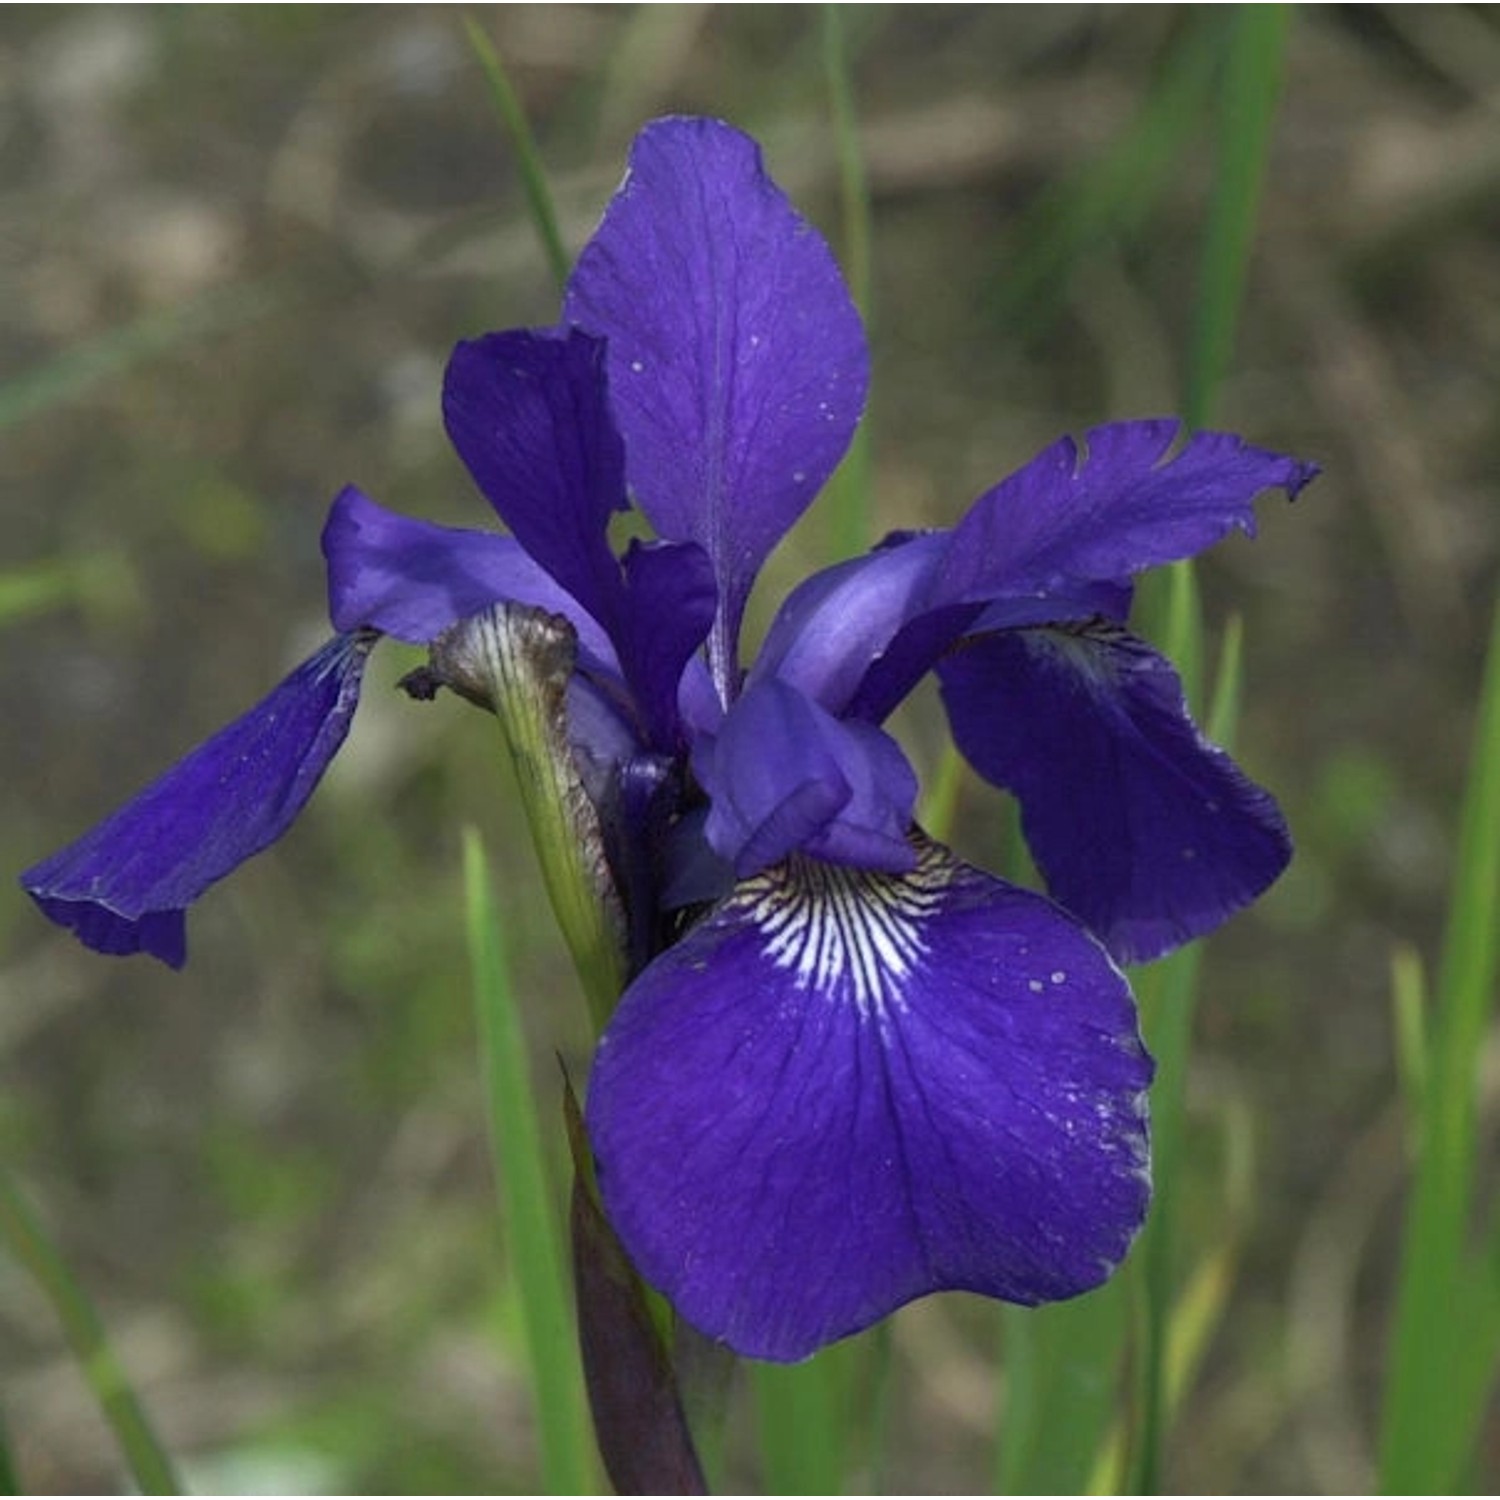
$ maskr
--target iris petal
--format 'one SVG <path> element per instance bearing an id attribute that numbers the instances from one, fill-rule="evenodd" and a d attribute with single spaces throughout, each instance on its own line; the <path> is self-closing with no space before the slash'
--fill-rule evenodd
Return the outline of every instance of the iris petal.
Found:
<path id="1" fill-rule="evenodd" d="M 793 684 L 835 715 L 844 711 L 865 675 L 916 611 L 947 544 L 947 533 L 934 532 L 910 536 L 816 573 L 796 588 L 777 611 L 752 671 L 752 681 L 773 674 Z"/>
<path id="2" fill-rule="evenodd" d="M 678 722 L 677 690 L 686 662 L 708 633 L 716 607 L 715 579 L 708 557 L 693 541 L 632 546 L 623 571 L 608 542 L 610 515 L 625 508 L 624 454 L 609 406 L 603 342 L 576 330 L 502 333 L 459 345 L 450 360 L 443 392 L 448 434 L 479 485 L 526 550 L 610 635 L 649 740 L 665 748 L 675 739 Z"/>
<path id="3" fill-rule="evenodd" d="M 749 1356 L 794 1361 L 929 1292 L 959 1288 L 1030 1304 L 1072 1296 L 1100 1283 L 1124 1255 L 1150 1196 L 1144 1094 L 1153 1068 L 1138 1039 L 1129 987 L 1097 943 L 1046 899 L 1004 885 L 929 844 L 911 875 L 892 876 L 794 860 L 746 883 L 634 982 L 602 1041 L 589 1087 L 588 1118 L 607 1212 L 636 1264 L 694 1326 Z"/>
<path id="4" fill-rule="evenodd" d="M 1281 487 L 1293 495 L 1318 472 L 1314 466 L 1256 448 L 1229 434 L 1198 433 L 1169 462 L 1161 462 L 1179 430 L 1176 421 L 1142 421 L 1101 426 L 1088 433 L 1086 456 L 1066 437 L 976 501 L 956 529 L 910 536 L 816 575 L 791 594 L 769 630 L 756 674 L 775 670 L 833 711 L 880 723 L 962 635 L 1104 617 L 1123 622 L 1130 607 L 1130 578 L 1148 567 L 1195 554 L 1235 528 L 1254 532 L 1253 498 L 1263 489 Z"/>
<path id="5" fill-rule="evenodd" d="M 453 624 L 501 600 L 530 605 L 567 617 L 578 631 L 581 648 L 597 662 L 614 663 L 614 651 L 600 626 L 512 537 L 421 521 L 386 510 L 354 487 L 347 487 L 335 498 L 321 539 L 327 564 L 330 616 L 337 630 L 350 631 L 367 626 L 412 643 L 427 644 Z"/>
<path id="6" fill-rule="evenodd" d="M 624 594 L 619 566 L 607 542 L 609 516 L 626 508 L 623 449 L 609 410 L 602 342 L 575 330 L 566 334 L 520 330 L 493 334 L 457 345 L 444 375 L 443 408 L 448 435 L 482 491 L 527 553 L 614 635 Z"/>
<path id="7" fill-rule="evenodd" d="M 619 652 L 628 667 L 638 709 L 648 735 L 663 745 L 672 739 L 679 720 L 679 693 L 691 700 L 695 685 L 702 692 L 703 663 L 694 654 L 705 638 L 714 617 L 717 595 L 712 568 L 706 554 L 694 543 L 632 542 L 624 559 L 626 597 Z"/>
<path id="8" fill-rule="evenodd" d="M 185 961 L 185 909 L 212 884 L 283 835 L 303 807 L 346 735 L 357 704 L 362 674 L 373 635 L 338 636 L 286 678 L 265 700 L 200 746 L 82 838 L 24 873 L 20 882 L 47 916 L 99 952 L 120 955 L 144 951 L 177 968 Z"/>
<path id="9" fill-rule="evenodd" d="M 899 747 L 879 729 L 859 722 L 840 722 L 792 686 L 774 677 L 750 685 L 730 710 L 716 738 L 699 742 L 694 763 L 700 781 L 712 800 L 705 831 L 709 843 L 743 878 L 800 850 L 832 860 L 876 869 L 905 870 L 914 862 L 908 840 L 917 788 L 916 778 Z"/>
<path id="10" fill-rule="evenodd" d="M 1020 801 L 1025 836 L 1052 895 L 1094 930 L 1121 961 L 1149 960 L 1213 929 L 1275 881 L 1291 856 L 1290 838 L 1273 798 L 1246 777 L 1227 753 L 1205 741 L 1188 715 L 1179 678 L 1166 660 L 1122 629 L 1102 625 L 1088 630 L 1011 630 L 979 641 L 939 663 L 938 672 L 956 743 L 985 778 L 1014 792 Z"/>
<path id="11" fill-rule="evenodd" d="M 846 450 L 864 406 L 869 362 L 860 321 L 826 241 L 802 219 L 763 169 L 757 144 L 718 120 L 678 118 L 653 122 L 637 136 L 626 177 L 574 270 L 564 303 L 567 320 L 607 339 L 611 398 L 626 446 L 628 477 L 634 499 L 664 539 L 696 541 L 711 556 L 721 595 L 715 654 L 720 695 L 730 696 L 733 647 L 751 582 L 765 557 L 807 506 Z"/>
<path id="12" fill-rule="evenodd" d="M 1162 461 L 1180 431 L 1175 419 L 1115 423 L 1089 430 L 1083 455 L 1071 438 L 1062 438 L 978 500 L 957 527 L 933 587 L 932 606 L 1041 592 L 1069 581 L 1121 582 L 1146 569 L 1197 554 L 1236 528 L 1254 535 L 1253 499 L 1265 489 L 1282 488 L 1292 497 L 1318 473 L 1317 466 L 1251 446 L 1231 433 L 1196 432 L 1171 460 Z"/>

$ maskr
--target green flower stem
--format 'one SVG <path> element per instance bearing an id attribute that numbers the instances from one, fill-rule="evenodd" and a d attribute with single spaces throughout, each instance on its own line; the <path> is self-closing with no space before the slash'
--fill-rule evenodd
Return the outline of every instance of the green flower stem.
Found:
<path id="1" fill-rule="evenodd" d="M 50 1301 L 87 1382 L 119 1442 L 135 1484 L 143 1494 L 175 1495 L 181 1493 L 166 1453 L 156 1437 L 118 1359 L 110 1345 L 97 1312 L 6 1171 L 0 1167 L 0 1237 Z"/>
<path id="2" fill-rule="evenodd" d="M 574 764 L 567 726 L 566 688 L 576 659 L 576 636 L 564 619 L 522 606 L 500 604 L 455 626 L 432 644 L 431 659 L 435 676 L 455 691 L 494 712 L 502 728 L 549 898 L 584 989 L 596 1032 L 601 1034 L 626 984 L 629 966 L 625 914 L 608 865 L 600 821 Z"/>

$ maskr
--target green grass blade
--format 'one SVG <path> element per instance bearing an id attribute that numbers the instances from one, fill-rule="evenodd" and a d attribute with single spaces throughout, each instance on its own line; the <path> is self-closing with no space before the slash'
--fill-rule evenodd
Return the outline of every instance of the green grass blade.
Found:
<path id="1" fill-rule="evenodd" d="M 966 772 L 966 764 L 952 739 L 945 742 L 935 773 L 924 790 L 916 821 L 936 840 L 943 843 L 950 842 Z"/>
<path id="2" fill-rule="evenodd" d="M 1496 604 L 1460 826 L 1460 838 L 1432 1018 L 1415 1182 L 1408 1207 L 1381 1434 L 1380 1481 L 1385 1493 L 1447 1491 L 1461 1486 L 1481 1413 L 1483 1392 L 1492 1383 L 1500 1348 L 1474 1349 L 1473 1304 L 1456 1291 L 1474 1273 L 1465 1248 L 1471 1224 L 1476 1152 L 1478 1059 L 1495 997 L 1500 906 L 1500 604 Z M 1468 1375 L 1468 1400 L 1457 1400 L 1453 1372 L 1478 1365 L 1481 1376 Z"/>
<path id="3" fill-rule="evenodd" d="M 19 1478 L 11 1458 L 3 1416 L 0 1414 L 0 1494 L 15 1495 L 21 1493 Z"/>
<path id="4" fill-rule="evenodd" d="M 868 180 L 859 138 L 848 36 L 842 6 L 827 3 L 822 10 L 822 44 L 839 170 L 842 223 L 841 263 L 856 306 L 868 317 L 871 305 L 872 233 Z"/>
<path id="5" fill-rule="evenodd" d="M 752 1371 L 765 1492 L 781 1495 L 826 1495 L 843 1493 L 848 1458 L 849 1420 L 854 1365 L 865 1345 L 847 1341 L 824 1350 L 806 1362 L 797 1365 L 753 1364 Z"/>
<path id="6" fill-rule="evenodd" d="M 560 292 L 565 287 L 571 262 L 560 231 L 547 176 L 522 105 L 498 51 L 483 28 L 471 15 L 464 15 L 464 25 L 468 41 L 485 76 L 491 102 L 514 148 L 529 211 L 546 259 Z"/>
<path id="7" fill-rule="evenodd" d="M 862 1409 L 863 1419 L 859 1429 L 864 1435 L 864 1450 L 861 1456 L 864 1473 L 863 1493 L 878 1494 L 884 1491 L 891 1421 L 891 1411 L 896 1387 L 893 1324 L 888 1318 L 871 1330 L 867 1357 L 863 1364 L 864 1389 Z"/>
<path id="8" fill-rule="evenodd" d="M 1204 629 L 1201 594 L 1193 561 L 1188 559 L 1155 571 L 1142 579 L 1138 589 L 1138 617 L 1143 633 L 1156 642 L 1177 668 L 1188 703 L 1196 712 L 1200 706 L 1203 664 Z"/>
<path id="9" fill-rule="evenodd" d="M 1391 981 L 1397 1072 L 1407 1117 L 1413 1126 L 1413 1155 L 1420 1148 L 1419 1123 L 1423 1116 L 1428 1074 L 1427 995 L 1426 971 L 1419 954 L 1410 945 L 1397 946 L 1391 961 Z"/>
<path id="10" fill-rule="evenodd" d="M 591 1493 L 596 1483 L 591 1457 L 592 1442 L 579 1366 L 571 1300 L 557 1208 L 549 1187 L 547 1163 L 531 1083 L 518 1005 L 511 989 L 486 858 L 477 832 L 466 829 L 463 838 L 467 937 L 473 973 L 487 1117 L 510 1258 L 519 1288 L 541 1454 L 543 1484 L 551 1494 Z"/>
<path id="11" fill-rule="evenodd" d="M 1204 242 L 1201 279 L 1182 407 L 1189 428 L 1198 428 L 1208 420 L 1230 360 L 1281 79 L 1288 15 L 1286 8 L 1241 6 L 1232 11 L 1223 34 L 1224 68 L 1218 131 L 1218 162 Z M 1131 1446 L 1131 1486 L 1145 1494 L 1159 1490 L 1172 1403 L 1168 1389 L 1170 1320 L 1176 1297 L 1179 1255 L 1175 1240 L 1185 1098 L 1199 952 L 1195 947 L 1180 951 L 1142 975 L 1138 987 L 1144 1027 L 1159 1067 L 1153 1091 L 1153 1149 L 1157 1196 L 1140 1249 L 1139 1285 L 1144 1299 L 1139 1356 L 1138 1423 Z M 1167 572 L 1164 644 L 1181 671 L 1189 703 L 1198 703 L 1202 652 L 1201 614 L 1190 564 L 1182 563 Z M 1237 717 L 1240 640 L 1230 633 L 1210 717 L 1215 739 L 1228 743 Z"/>
<path id="12" fill-rule="evenodd" d="M 858 132 L 849 43 L 842 7 L 828 3 L 822 10 L 822 46 L 839 170 L 842 230 L 841 260 L 852 297 L 869 327 L 871 321 L 872 233 L 868 180 Z M 833 555 L 840 558 L 864 552 L 872 541 L 873 522 L 871 427 L 868 412 L 830 484 L 825 505 L 832 529 Z"/>
<path id="13" fill-rule="evenodd" d="M 1206 425 L 1230 362 L 1281 86 L 1290 11 L 1289 5 L 1237 5 L 1228 19 L 1216 171 L 1202 250 L 1199 292 L 1190 346 L 1184 396 L 1184 417 L 1191 429 Z"/>
<path id="14" fill-rule="evenodd" d="M 1151 1215 L 1136 1252 L 1131 1284 L 1140 1300 L 1137 1357 L 1137 1426 L 1130 1439 L 1130 1488 L 1144 1494 L 1159 1490 L 1173 1401 L 1170 1389 L 1170 1328 L 1178 1290 L 1177 1187 L 1181 1176 L 1187 1082 L 1201 948 L 1194 944 L 1139 973 L 1136 986 L 1145 1037 L 1158 1065 L 1152 1092 L 1153 1175 L 1156 1187 Z M 1197 697 L 1198 666 L 1203 655 L 1199 605 L 1192 566 L 1183 564 L 1174 572 L 1164 632 L 1167 653 L 1179 662 L 1190 701 Z M 1233 621 L 1225 633 L 1206 722 L 1210 737 L 1220 745 L 1231 746 L 1238 717 L 1242 645 L 1240 629 Z"/>
<path id="15" fill-rule="evenodd" d="M 1086 165 L 1043 192 L 1017 225 L 1015 254 L 1005 264 L 990 299 L 993 317 L 1034 326 L 1057 305 L 1058 293 L 1070 271 L 1104 240 L 1132 235 L 1147 221 L 1174 163 L 1200 128 L 1201 109 L 1212 84 L 1217 30 L 1213 21 L 1194 18 L 1166 61 L 1160 77 L 1134 117 L 1109 146 Z"/>
<path id="16" fill-rule="evenodd" d="M 1073 1301 L 1037 1309 L 1003 1308 L 1004 1380 L 994 1475 L 997 1491 L 1013 1494 L 1082 1494 L 1095 1456 L 1118 1409 L 1119 1379 L 1127 1329 L 1127 1300 L 1117 1282 Z"/>
<path id="17" fill-rule="evenodd" d="M 1213 690 L 1204 726 L 1208 739 L 1217 744 L 1226 745 L 1235 739 L 1238 728 L 1243 672 L 1243 619 L 1236 613 L 1227 621 L 1222 637 Z"/>
<path id="18" fill-rule="evenodd" d="M 181 1494 L 170 1460 L 157 1438 L 106 1335 L 97 1312 L 6 1171 L 0 1167 L 0 1239 L 30 1274 L 50 1302 L 87 1382 L 119 1442 L 134 1482 L 143 1494 Z"/>
<path id="19" fill-rule="evenodd" d="M 41 561 L 26 568 L 0 573 L 0 628 L 22 619 L 54 609 L 70 602 L 78 590 L 76 569 L 69 561 L 55 562 Z"/>
<path id="20" fill-rule="evenodd" d="M 1150 1489 L 1157 1483 L 1168 1412 L 1169 1331 L 1176 1294 L 1175 1209 L 1174 1196 L 1199 956 L 1189 947 L 1138 973 L 1134 980 L 1146 1041 L 1158 1065 L 1151 1098 L 1155 1197 L 1145 1231 L 1120 1281 L 1066 1307 L 1018 1313 L 1005 1322 L 1005 1407 L 996 1442 L 994 1469 L 998 1488 L 1011 1493 L 1081 1492 L 1095 1470 L 1095 1457 L 1106 1444 L 1128 1324 L 1133 1326 L 1135 1357 L 1134 1428 L 1128 1436 L 1128 1468 L 1134 1487 Z M 1197 698 L 1203 648 L 1200 600 L 1193 565 L 1184 562 L 1151 578 L 1140 601 L 1150 633 L 1179 668 L 1190 701 Z M 1227 630 L 1211 715 L 1220 730 L 1232 729 L 1239 674 L 1240 634 Z M 1114 1472 L 1126 1469 L 1126 1460 L 1114 1458 Z"/>
<path id="21" fill-rule="evenodd" d="M 1154 1198 L 1147 1224 L 1133 1253 L 1132 1284 L 1140 1301 L 1138 1332 L 1137 1425 L 1131 1439 L 1130 1491 L 1149 1495 L 1160 1490 L 1169 1415 L 1167 1384 L 1170 1320 L 1178 1286 L 1177 1189 L 1181 1168 L 1187 1077 L 1201 950 L 1188 946 L 1137 975 L 1136 987 L 1145 1038 L 1158 1066 L 1151 1103 Z"/>

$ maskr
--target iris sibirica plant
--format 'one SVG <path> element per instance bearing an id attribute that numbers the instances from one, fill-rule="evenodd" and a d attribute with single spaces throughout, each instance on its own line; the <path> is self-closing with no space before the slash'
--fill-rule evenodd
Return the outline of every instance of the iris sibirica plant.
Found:
<path id="1" fill-rule="evenodd" d="M 1077 1295 L 1110 1276 L 1142 1222 L 1151 1189 L 1147 1094 L 1152 1074 L 1122 964 L 1156 958 L 1213 929 L 1277 878 L 1291 847 L 1275 802 L 1194 727 L 1174 668 L 1127 627 L 1134 577 L 1253 527 L 1257 493 L 1300 490 L 1315 468 L 1217 432 L 1181 433 L 1173 420 L 1121 422 L 1056 442 L 978 499 L 952 529 L 895 533 L 870 552 L 815 574 L 789 594 L 747 665 L 740 628 L 759 569 L 841 460 L 865 406 L 869 361 L 860 319 L 828 247 L 765 174 L 755 142 L 722 122 L 677 118 L 651 123 L 637 139 L 625 179 L 574 267 L 557 327 L 490 334 L 456 348 L 442 403 L 451 440 L 509 533 L 449 528 L 392 514 L 353 488 L 336 497 L 323 536 L 334 638 L 263 700 L 81 839 L 22 877 L 43 912 L 99 951 L 185 961 L 185 911 L 209 886 L 287 831 L 347 734 L 369 649 L 384 635 L 431 647 L 431 664 L 408 680 L 419 696 L 446 684 L 508 716 L 533 710 L 547 722 L 558 813 L 614 965 L 584 1114 L 603 1208 L 638 1271 L 694 1327 L 746 1356 L 795 1361 L 929 1292 L 957 1287 L 1028 1305 Z M 1015 796 L 1045 896 L 974 869 L 915 826 L 916 774 L 883 724 L 927 673 L 935 673 L 956 746 L 983 778 Z M 611 518 L 634 506 L 658 538 L 613 548 Z"/>

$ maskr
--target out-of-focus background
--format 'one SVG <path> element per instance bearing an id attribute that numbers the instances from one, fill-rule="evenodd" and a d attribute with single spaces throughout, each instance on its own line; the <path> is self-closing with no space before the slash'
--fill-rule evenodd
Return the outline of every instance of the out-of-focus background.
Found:
<path id="1" fill-rule="evenodd" d="M 486 509 L 442 436 L 437 397 L 445 355 L 460 336 L 553 318 L 556 298 L 458 12 L 412 8 L 19 8 L 0 20 L 0 869 L 17 871 L 70 838 L 265 690 L 326 631 L 317 538 L 327 500 L 354 481 L 396 510 L 484 525 Z M 1224 543 L 1200 569 L 1210 628 L 1240 613 L 1248 630 L 1241 760 L 1284 801 L 1300 850 L 1287 877 L 1208 946 L 1193 1075 L 1194 1168 L 1183 1235 L 1216 1227 L 1226 1116 L 1250 1126 L 1252 1187 L 1232 1295 L 1179 1428 L 1166 1480 L 1185 1490 L 1347 1490 L 1367 1487 L 1407 1159 L 1395 1077 L 1389 969 L 1396 944 L 1435 952 L 1500 540 L 1500 18 L 1480 6 L 1313 8 L 1298 14 L 1236 355 L 1215 422 L 1325 465 L 1299 505 L 1263 502 L 1261 538 Z M 490 725 L 454 701 L 416 706 L 392 691 L 412 657 L 381 651 L 349 746 L 294 834 L 193 911 L 187 971 L 88 955 L 0 881 L 0 1146 L 93 1295 L 164 1437 L 200 1489 L 529 1489 L 537 1476 L 513 1293 L 489 1178 L 458 903 L 458 830 L 477 822 L 492 847 L 543 1081 L 554 1049 L 580 1054 L 583 1012 L 546 910 Z M 873 426 L 879 526 L 941 524 L 1060 431 L 1177 406 L 1212 163 L 1206 8 L 846 7 L 874 209 Z M 721 114 L 758 135 L 778 180 L 832 236 L 840 229 L 835 155 L 815 8 L 555 6 L 480 10 L 525 99 L 573 247 L 589 233 L 642 120 L 670 110 Z M 994 1308 L 954 1296 L 897 1316 L 888 1482 L 897 1489 L 985 1489 L 998 1373 Z M 35 1491 L 90 1491 L 123 1483 L 114 1449 L 41 1298 L 13 1266 L 0 1262 L 0 1402 L 24 1482 Z M 759 611 L 830 548 L 815 510 L 777 557 Z M 1001 837 L 997 795 L 967 784 L 959 822 L 965 851 L 986 860 Z M 913 714 L 902 728 L 930 769 L 938 720 Z M 1483 1105 L 1493 1144 L 1500 1068 Z"/>

